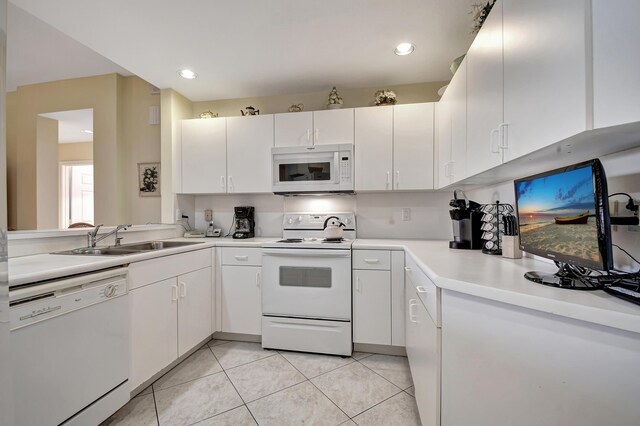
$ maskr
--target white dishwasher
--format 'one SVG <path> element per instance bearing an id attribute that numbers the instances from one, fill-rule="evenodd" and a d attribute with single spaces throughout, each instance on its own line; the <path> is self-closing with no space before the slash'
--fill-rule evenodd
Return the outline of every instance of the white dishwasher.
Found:
<path id="1" fill-rule="evenodd" d="M 10 290 L 11 335 L 10 344 L 16 424 L 33 426 L 46 425 L 86 425 L 99 424 L 128 401 L 129 349 L 127 284 L 127 268 L 121 267 L 50 281 Z"/>

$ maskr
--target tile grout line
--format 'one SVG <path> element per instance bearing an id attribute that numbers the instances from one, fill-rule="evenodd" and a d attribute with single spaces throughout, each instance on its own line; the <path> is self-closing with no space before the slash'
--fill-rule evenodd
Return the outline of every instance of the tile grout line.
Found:
<path id="1" fill-rule="evenodd" d="M 154 402 L 154 409 L 155 409 L 157 425 L 160 426 L 159 416 L 156 399 L 155 395 L 155 391 L 152 383 L 150 386 L 151 386 L 152 394 Z"/>
<path id="2" fill-rule="evenodd" d="M 369 411 L 375 407 L 393 398 L 402 393 L 404 393 L 405 392 L 401 390 L 383 400 L 375 404 L 363 411 L 358 413 L 351 418 L 350 419 L 354 421 L 354 423 L 358 424 L 359 423 L 355 422 L 354 418 L 368 411 Z"/>
<path id="3" fill-rule="evenodd" d="M 341 368 L 351 364 L 358 360 L 354 360 L 351 356 L 352 362 L 340 366 L 326 371 L 322 373 L 312 377 L 308 377 L 293 365 L 285 356 L 280 353 L 288 362 L 309 380 L 319 377 L 323 375 Z M 321 355 L 325 355 L 323 354 L 318 354 Z"/>
<path id="4" fill-rule="evenodd" d="M 400 392 L 404 391 L 406 389 L 404 389 L 392 382 L 388 379 L 380 374 L 374 370 L 370 368 L 364 364 L 357 361 L 358 362 L 363 366 L 371 371 L 375 374 L 382 378 L 389 383 L 400 390 Z M 412 386 L 414 386 L 414 384 L 411 384 L 413 385 L 407 387 L 407 389 Z"/>

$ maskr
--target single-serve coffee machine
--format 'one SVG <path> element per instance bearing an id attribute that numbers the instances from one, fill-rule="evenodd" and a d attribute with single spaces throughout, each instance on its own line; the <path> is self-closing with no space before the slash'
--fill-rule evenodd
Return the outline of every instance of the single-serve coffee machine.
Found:
<path id="1" fill-rule="evenodd" d="M 232 237 L 235 239 L 242 239 L 251 238 L 255 236 L 255 228 L 254 211 L 254 207 L 250 206 L 243 206 L 241 207 L 234 207 L 235 219 L 235 231 Z"/>
<path id="2" fill-rule="evenodd" d="M 449 211 L 452 222 L 454 240 L 449 242 L 449 247 L 453 249 L 482 249 L 483 242 L 481 238 L 482 232 L 481 228 L 482 224 L 481 219 L 482 218 L 481 205 L 468 199 L 466 195 L 463 191 L 456 189 L 454 192 L 454 197 L 449 204 L 453 209 Z"/>

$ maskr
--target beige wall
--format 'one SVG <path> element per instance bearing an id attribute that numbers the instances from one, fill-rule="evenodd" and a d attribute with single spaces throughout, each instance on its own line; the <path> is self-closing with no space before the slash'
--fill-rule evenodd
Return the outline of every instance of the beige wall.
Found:
<path id="1" fill-rule="evenodd" d="M 176 193 L 179 189 L 177 186 L 181 172 L 181 159 L 180 138 L 181 120 L 192 118 L 193 114 L 193 103 L 182 95 L 171 89 L 163 89 L 161 93 L 161 155 L 162 161 L 161 165 L 162 217 L 162 223 L 172 223 L 179 218 L 175 218 L 175 210 L 178 205 Z"/>
<path id="2" fill-rule="evenodd" d="M 98 76 L 51 82 L 20 87 L 11 94 L 11 110 L 8 114 L 9 196 L 9 210 L 12 220 L 10 229 L 36 229 L 38 204 L 37 195 L 36 151 L 37 115 L 48 112 L 94 108 L 94 144 L 95 222 L 110 225 L 121 223 L 143 223 L 156 221 L 160 216 L 160 201 L 156 198 L 142 198 L 137 196 L 137 162 L 159 161 L 160 149 L 159 126 L 148 125 L 149 105 L 159 105 L 159 96 L 149 95 L 149 84 L 136 77 L 123 77 L 116 74 Z"/>
<path id="3" fill-rule="evenodd" d="M 289 107 L 293 104 L 303 103 L 306 111 L 321 110 L 326 109 L 327 98 L 331 89 L 329 86 L 326 91 L 297 94 L 291 94 L 275 96 L 193 102 L 193 118 L 198 118 L 199 114 L 208 110 L 218 114 L 222 117 L 235 116 L 241 115 L 240 110 L 250 105 L 261 110 L 261 114 L 266 114 L 287 112 Z M 374 106 L 374 93 L 380 89 L 390 89 L 394 91 L 400 104 L 438 101 L 439 97 L 436 91 L 449 82 L 431 82 L 400 85 L 395 85 L 373 88 L 347 89 L 337 88 L 344 101 L 343 108 Z"/>
<path id="4" fill-rule="evenodd" d="M 58 200 L 59 195 L 58 174 L 58 163 L 56 160 L 58 153 L 58 121 L 50 118 L 38 116 L 36 120 L 36 157 L 37 171 L 36 180 L 37 204 L 36 221 L 37 229 L 53 229 L 58 228 L 59 207 Z"/>
<path id="5" fill-rule="evenodd" d="M 73 161 L 91 161 L 93 158 L 93 142 L 79 142 L 77 143 L 66 143 L 58 144 L 58 162 Z"/>

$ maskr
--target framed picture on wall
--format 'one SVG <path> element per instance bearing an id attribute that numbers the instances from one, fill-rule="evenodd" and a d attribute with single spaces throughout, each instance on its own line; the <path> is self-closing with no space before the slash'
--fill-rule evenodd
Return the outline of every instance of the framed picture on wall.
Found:
<path id="1" fill-rule="evenodd" d="M 154 163 L 138 163 L 139 197 L 159 197 L 161 188 L 160 185 L 160 162 Z"/>

